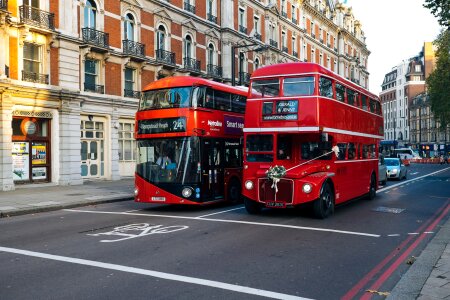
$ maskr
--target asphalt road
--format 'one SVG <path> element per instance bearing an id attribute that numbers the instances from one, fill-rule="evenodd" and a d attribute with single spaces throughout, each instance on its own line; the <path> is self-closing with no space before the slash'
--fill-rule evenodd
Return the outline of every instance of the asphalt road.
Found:
<path id="1" fill-rule="evenodd" d="M 333 216 L 324 220 L 313 219 L 306 210 L 264 210 L 259 216 L 248 215 L 242 205 L 218 205 L 210 207 L 150 206 L 129 201 L 9 218 L 0 220 L 0 299 L 260 299 L 267 298 L 290 299 L 383 299 L 384 297 L 367 291 L 389 292 L 422 250 L 450 215 L 450 167 L 437 165 L 412 165 L 409 169 L 408 180 L 390 182 L 379 190 L 375 201 L 357 200 L 337 208 Z"/>

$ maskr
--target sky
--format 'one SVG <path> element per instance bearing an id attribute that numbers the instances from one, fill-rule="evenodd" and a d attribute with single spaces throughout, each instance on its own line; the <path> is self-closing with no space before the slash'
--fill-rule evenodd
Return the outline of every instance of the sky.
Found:
<path id="1" fill-rule="evenodd" d="M 423 7 L 424 0 L 340 0 L 340 2 L 346 2 L 346 5 L 352 7 L 354 16 L 358 20 L 362 23 L 362 29 L 365 35 L 368 50 L 371 51 L 368 62 L 369 80 L 369 88 L 372 93 L 379 94 L 381 91 L 381 85 L 385 75 L 404 60 L 418 55 L 422 49 L 424 42 L 430 42 L 434 41 L 439 33 L 441 28 L 429 9 Z"/>

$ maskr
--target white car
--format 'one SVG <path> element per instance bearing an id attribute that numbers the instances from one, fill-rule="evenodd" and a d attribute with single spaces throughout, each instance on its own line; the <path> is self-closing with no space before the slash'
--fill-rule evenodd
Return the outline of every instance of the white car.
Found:
<path id="1" fill-rule="evenodd" d="M 394 179 L 400 180 L 408 178 L 407 177 L 407 171 L 406 167 L 399 158 L 386 158 L 385 161 L 387 168 L 387 174 L 389 179 L 393 178 Z"/>
<path id="2" fill-rule="evenodd" d="M 387 181 L 387 168 L 385 163 L 385 159 L 383 155 L 381 153 L 379 156 L 379 164 L 378 162 L 379 170 L 379 183 L 382 185 L 386 185 Z"/>

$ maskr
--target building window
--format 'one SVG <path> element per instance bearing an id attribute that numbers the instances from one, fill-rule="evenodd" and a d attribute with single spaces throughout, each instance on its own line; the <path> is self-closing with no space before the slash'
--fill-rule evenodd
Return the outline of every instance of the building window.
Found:
<path id="1" fill-rule="evenodd" d="M 124 23 L 124 40 L 134 41 L 135 39 L 135 34 L 134 30 L 135 26 L 135 22 L 133 17 L 132 15 L 128 13 L 125 18 Z"/>
<path id="2" fill-rule="evenodd" d="M 313 48 L 311 48 L 311 62 L 315 63 L 315 49 Z"/>
<path id="3" fill-rule="evenodd" d="M 292 37 L 292 49 L 293 53 L 297 53 L 296 40 L 296 38 L 294 37 Z M 292 54 L 295 56 L 297 55 Z"/>
<path id="4" fill-rule="evenodd" d="M 254 16 L 254 26 L 255 34 L 259 34 L 260 32 L 259 26 L 260 26 L 259 22 L 259 18 L 258 16 Z"/>
<path id="5" fill-rule="evenodd" d="M 160 50 L 164 50 L 167 48 L 165 47 L 166 41 L 166 32 L 164 26 L 160 25 L 158 28 L 157 35 L 157 49 Z"/>
<path id="6" fill-rule="evenodd" d="M 126 97 L 134 97 L 135 85 L 135 70 L 127 67 L 124 71 L 125 84 L 124 95 Z"/>
<path id="7" fill-rule="evenodd" d="M 245 10 L 243 8 L 239 8 L 239 24 L 237 25 L 244 27 L 245 27 Z"/>
<path id="8" fill-rule="evenodd" d="M 256 58 L 254 62 L 254 69 L 256 70 L 260 67 L 260 63 L 259 58 Z"/>
<path id="9" fill-rule="evenodd" d="M 214 60 L 215 62 L 214 55 L 214 46 L 213 44 L 209 44 L 208 49 L 208 63 L 212 65 L 214 65 Z"/>
<path id="10" fill-rule="evenodd" d="M 38 74 L 41 73 L 41 65 L 42 67 L 41 58 L 41 52 L 42 46 L 36 44 L 28 43 L 25 42 L 23 48 L 23 70 L 26 72 Z"/>
<path id="11" fill-rule="evenodd" d="M 96 28 L 96 17 L 97 9 L 94 1 L 90 0 L 87 0 L 84 9 L 84 27 L 87 28 Z"/>
<path id="12" fill-rule="evenodd" d="M 415 72 L 421 72 L 421 65 L 415 65 Z"/>
<path id="13" fill-rule="evenodd" d="M 85 78 L 85 91 L 88 91 L 97 92 L 98 68 L 98 60 L 86 59 L 85 62 L 85 70 L 84 74 Z"/>
<path id="14" fill-rule="evenodd" d="M 185 54 L 184 52 L 185 58 L 192 58 L 192 50 L 193 46 L 192 39 L 190 35 L 187 35 L 185 41 Z"/>
<path id="15" fill-rule="evenodd" d="M 119 137 L 118 141 L 119 143 L 119 148 L 118 152 L 119 156 L 119 161 L 134 161 L 135 159 L 134 154 L 134 150 L 136 146 L 136 143 L 133 137 L 134 128 L 134 124 L 131 120 L 130 122 L 120 122 Z"/>

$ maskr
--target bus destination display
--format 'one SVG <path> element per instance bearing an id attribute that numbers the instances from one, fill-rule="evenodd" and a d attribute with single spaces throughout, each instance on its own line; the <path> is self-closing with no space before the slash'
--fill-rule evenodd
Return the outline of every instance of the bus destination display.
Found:
<path id="1" fill-rule="evenodd" d="M 138 123 L 138 134 L 154 134 L 161 133 L 182 132 L 186 132 L 186 117 L 178 117 L 176 118 L 153 119 L 147 120 L 140 120 Z"/>
<path id="2" fill-rule="evenodd" d="M 275 110 L 276 114 L 267 114 L 263 115 L 263 120 L 297 120 L 298 108 L 298 101 L 296 100 L 289 100 L 285 101 L 277 101 L 275 104 Z"/>

